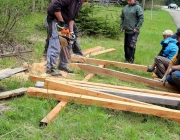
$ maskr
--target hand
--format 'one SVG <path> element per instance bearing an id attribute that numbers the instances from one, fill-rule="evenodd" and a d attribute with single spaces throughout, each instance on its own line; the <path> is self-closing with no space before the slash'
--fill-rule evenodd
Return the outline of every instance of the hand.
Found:
<path id="1" fill-rule="evenodd" d="M 138 32 L 135 28 L 133 31 L 134 33 Z"/>
<path id="2" fill-rule="evenodd" d="M 58 21 L 57 26 L 57 30 L 60 31 L 65 28 L 64 25 L 65 27 L 65 23 L 62 21 Z"/>
<path id="3" fill-rule="evenodd" d="M 124 32 L 124 30 L 122 29 L 119 30 L 122 32 Z"/>
<path id="4" fill-rule="evenodd" d="M 149 65 L 147 71 L 148 72 L 153 72 L 154 71 L 154 67 L 151 65 Z"/>
<path id="5" fill-rule="evenodd" d="M 164 87 L 165 85 L 165 84 L 167 80 L 167 78 L 166 80 L 167 76 L 165 74 L 162 79 L 158 80 L 163 83 Z"/>
<path id="6" fill-rule="evenodd" d="M 73 33 L 75 32 L 70 32 L 71 38 L 74 39 L 76 38 L 75 34 Z"/>

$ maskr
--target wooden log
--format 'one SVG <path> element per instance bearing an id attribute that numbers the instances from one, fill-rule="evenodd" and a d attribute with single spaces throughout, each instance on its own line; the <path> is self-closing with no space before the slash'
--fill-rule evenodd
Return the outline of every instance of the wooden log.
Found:
<path id="1" fill-rule="evenodd" d="M 121 110 L 139 113 L 145 114 L 149 114 L 161 117 L 166 118 L 177 121 L 180 121 L 180 111 L 175 110 L 158 108 L 154 108 L 151 106 L 143 105 L 141 104 L 131 103 L 120 101 L 107 99 L 94 97 L 90 96 L 74 94 L 70 93 L 63 92 L 50 90 L 49 89 L 47 93 L 47 89 L 42 89 L 31 87 L 29 87 L 27 92 L 27 96 L 35 97 L 48 98 L 58 100 L 63 100 L 77 103 L 89 105 L 94 105 L 112 109 Z"/>
<path id="2" fill-rule="evenodd" d="M 0 99 L 3 99 L 13 97 L 24 94 L 27 90 L 27 88 L 20 88 L 18 89 L 17 89 L 9 91 L 4 92 L 0 92 Z"/>
<path id="3" fill-rule="evenodd" d="M 113 70 L 105 68 L 100 68 L 96 66 L 85 64 L 75 63 L 71 63 L 71 67 L 72 66 L 79 69 L 90 72 L 95 72 L 96 74 L 100 74 L 108 76 L 113 76 L 120 79 L 125 81 L 139 83 L 139 84 L 143 84 L 152 88 L 163 89 L 161 90 L 166 90 L 179 93 L 179 89 L 177 87 L 169 85 L 170 84 L 166 84 L 166 86 L 163 86 L 163 84 L 161 82 L 147 78 L 142 77 L 126 73 Z"/>
<path id="4" fill-rule="evenodd" d="M 50 125 L 51 122 L 57 117 L 60 112 L 67 104 L 67 102 L 66 101 L 62 101 L 56 105 L 47 115 L 47 116 L 44 117 L 40 122 L 39 126 L 42 127 L 40 126 L 45 126 Z"/>
<path id="5" fill-rule="evenodd" d="M 16 69 L 11 69 L 7 71 L 3 72 L 0 73 L 0 80 L 5 79 L 3 78 L 7 78 L 14 74 L 27 70 L 26 68 L 14 68 Z"/>
<path id="6" fill-rule="evenodd" d="M 83 55 L 85 56 L 91 54 L 91 53 L 103 50 L 104 48 L 100 46 L 95 46 L 97 47 L 90 48 L 82 51 Z"/>
<path id="7" fill-rule="evenodd" d="M 95 56 L 106 53 L 111 52 L 113 52 L 117 50 L 113 48 L 110 49 L 108 49 L 101 51 L 95 52 L 90 54 L 90 56 Z"/>
<path id="8" fill-rule="evenodd" d="M 119 62 L 106 60 L 97 59 L 84 57 L 82 56 L 78 56 L 72 55 L 71 58 L 72 61 L 81 62 L 89 63 L 94 64 L 103 65 L 107 66 L 108 65 L 124 68 L 126 68 L 138 70 L 147 71 L 147 66 L 140 65 L 136 64 L 132 64 Z"/>

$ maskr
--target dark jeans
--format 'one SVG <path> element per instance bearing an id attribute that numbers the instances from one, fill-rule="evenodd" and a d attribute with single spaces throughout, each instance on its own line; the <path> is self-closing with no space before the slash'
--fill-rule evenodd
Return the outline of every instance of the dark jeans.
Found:
<path id="1" fill-rule="evenodd" d="M 124 44 L 125 59 L 127 61 L 131 63 L 133 63 L 135 58 L 134 55 L 135 55 L 136 45 L 137 40 L 139 33 L 135 33 L 129 34 L 125 33 Z"/>

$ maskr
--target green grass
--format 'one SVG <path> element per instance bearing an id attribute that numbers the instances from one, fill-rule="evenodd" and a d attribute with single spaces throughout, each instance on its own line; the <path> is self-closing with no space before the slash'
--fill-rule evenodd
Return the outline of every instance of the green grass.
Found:
<path id="1" fill-rule="evenodd" d="M 38 140 L 45 140 L 43 139 L 52 140 L 56 139 L 59 140 L 125 140 L 180 140 L 180 123 L 163 118 L 156 117 L 151 115 L 147 115 L 101 108 L 96 106 L 89 106 L 69 103 L 67 107 L 63 110 L 53 123 L 49 127 L 41 128 L 38 126 L 40 121 L 57 103 L 58 101 L 42 99 L 30 98 L 25 95 L 25 96 L 14 98 L 10 100 L 2 100 L 0 103 L 4 103 L 12 109 L 0 113 L 0 139 L 4 140 L 9 139 Z M 153 11 L 153 16 L 151 21 L 150 18 L 150 11 L 146 10 L 145 13 L 145 19 L 137 44 L 137 48 L 135 58 L 135 64 L 148 65 L 153 63 L 154 58 L 161 48 L 160 43 L 162 39 L 162 32 L 167 29 L 171 29 L 172 31 L 176 31 L 176 27 L 172 18 L 166 11 L 159 10 L 157 11 Z M 115 48 L 116 52 L 100 55 L 93 58 L 124 62 L 123 37 L 123 33 L 119 32 L 119 36 L 118 39 L 113 39 L 105 38 L 102 36 L 97 37 L 81 36 L 79 38 L 79 42 L 82 48 L 85 49 L 97 46 L 101 46 L 107 49 L 110 48 Z M 23 19 L 28 27 L 25 32 L 30 33 L 28 37 L 33 43 L 32 49 L 35 51 L 32 54 L 28 56 L 28 63 L 39 62 L 43 52 L 46 36 L 46 30 L 37 30 L 35 27 L 43 25 L 45 14 L 34 13 Z M 90 81 L 130 87 L 147 88 L 146 86 L 134 83 L 122 81 L 114 77 L 108 77 L 99 75 L 95 75 Z M 34 86 L 34 83 L 13 78 L 8 78 L 0 81 L 0 86 L 1 86 L 8 90 L 24 87 Z M 20 66 L 22 60 L 17 62 L 18 59 L 10 58 L 4 58 L 0 63 L 1 68 Z M 144 72 L 114 67 L 107 67 L 109 68 L 146 77 L 151 77 L 151 74 Z M 76 75 L 72 78 L 81 80 L 89 73 L 74 69 Z M 121 8 L 113 7 L 108 10 L 118 10 L 116 11 L 108 11 L 108 14 L 114 15 L 114 19 L 119 18 Z M 97 16 L 105 16 L 105 9 L 98 8 L 96 12 Z"/>

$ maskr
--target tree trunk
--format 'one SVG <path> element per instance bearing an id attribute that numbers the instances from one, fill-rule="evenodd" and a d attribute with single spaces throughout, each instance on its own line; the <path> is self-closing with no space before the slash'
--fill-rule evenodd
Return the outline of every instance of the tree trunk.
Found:
<path id="1" fill-rule="evenodd" d="M 32 12 L 36 11 L 35 10 L 35 0 L 33 0 L 32 5 Z"/>

